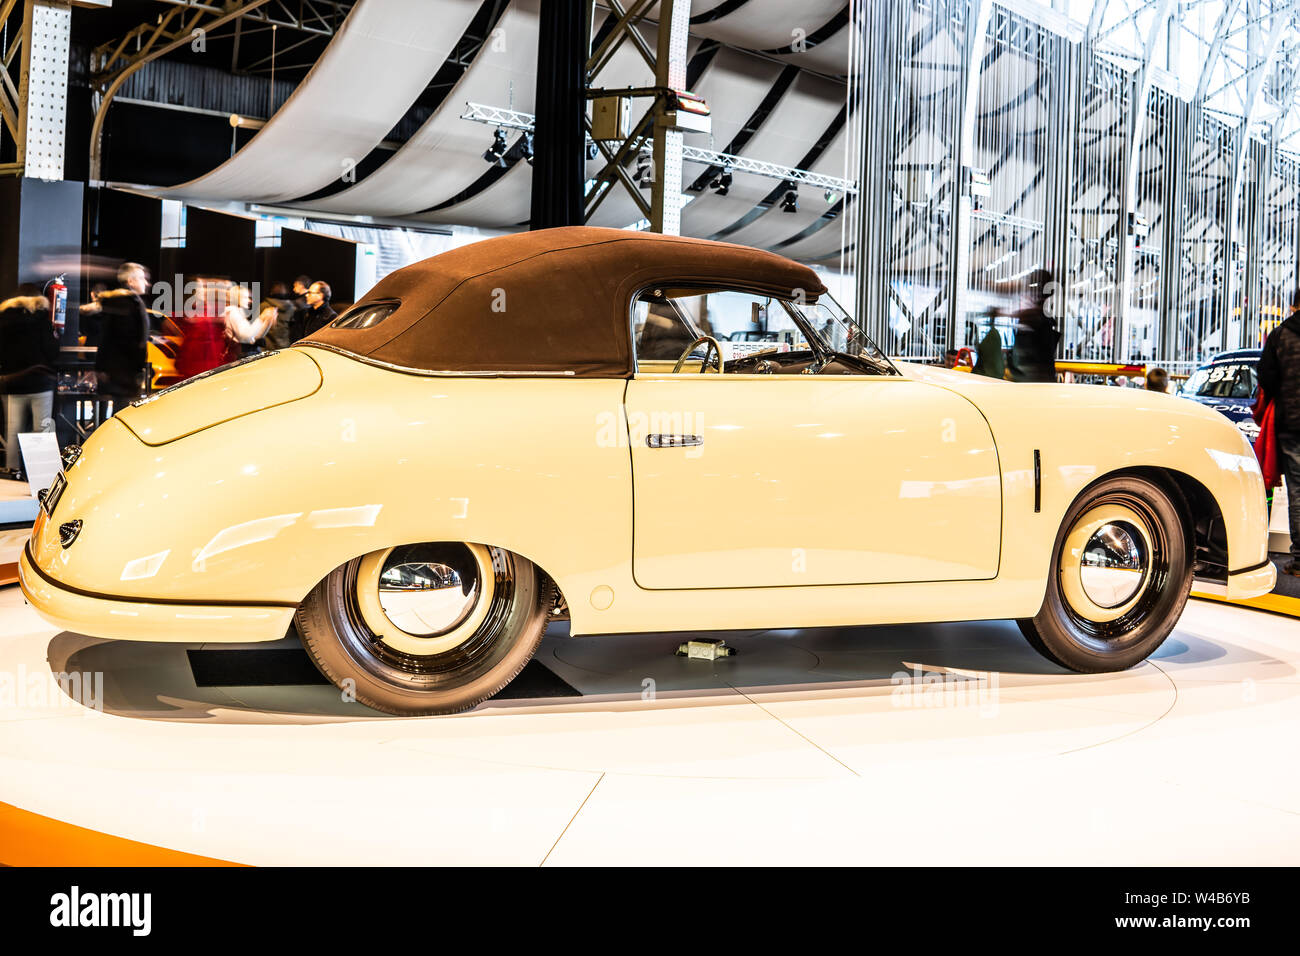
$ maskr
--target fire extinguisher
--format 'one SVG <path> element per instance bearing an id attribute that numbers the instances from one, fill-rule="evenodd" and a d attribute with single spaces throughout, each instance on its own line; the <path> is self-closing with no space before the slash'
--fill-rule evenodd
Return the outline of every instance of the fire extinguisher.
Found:
<path id="1" fill-rule="evenodd" d="M 64 282 L 65 275 L 58 275 L 48 285 L 51 312 L 50 317 L 56 338 L 61 339 L 66 321 L 67 297 L 67 288 Z"/>

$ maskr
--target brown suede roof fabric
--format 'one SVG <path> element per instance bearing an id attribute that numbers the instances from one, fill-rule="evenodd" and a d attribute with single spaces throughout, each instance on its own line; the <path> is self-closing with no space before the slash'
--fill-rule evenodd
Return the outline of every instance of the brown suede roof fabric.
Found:
<path id="1" fill-rule="evenodd" d="M 627 377 L 633 372 L 629 312 L 632 297 L 647 286 L 671 281 L 682 284 L 719 284 L 791 297 L 801 291 L 811 301 L 826 291 L 812 269 L 772 253 L 729 243 L 593 227 L 566 227 L 508 235 L 467 245 L 400 269 L 381 280 L 360 302 L 400 299 L 400 309 L 368 330 L 325 327 L 305 340 L 338 348 L 366 358 L 416 370 L 465 372 L 566 373 L 586 377 Z"/>

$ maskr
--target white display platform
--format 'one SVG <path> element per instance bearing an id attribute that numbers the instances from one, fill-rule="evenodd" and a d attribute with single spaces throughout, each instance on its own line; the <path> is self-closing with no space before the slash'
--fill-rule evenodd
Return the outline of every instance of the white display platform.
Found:
<path id="1" fill-rule="evenodd" d="M 1291 618 L 1193 600 L 1178 628 L 1155 658 L 1121 675 L 1069 675 L 1035 655 L 1010 622 L 732 634 L 739 656 L 710 663 L 671 656 L 681 635 L 581 638 L 547 635 L 538 658 L 585 697 L 491 702 L 466 715 L 399 720 L 344 703 L 330 686 L 195 688 L 183 645 L 151 646 L 58 634 L 40 621 L 13 587 L 0 590 L 0 674 L 10 678 L 8 697 L 0 684 L 0 801 L 65 822 L 171 849 L 252 864 L 1098 864 L 1293 864 L 1300 856 L 1300 763 L 1293 759 L 1300 714 L 1300 625 Z M 51 669 L 102 675 L 102 711 L 84 708 L 57 689 Z M 419 816 L 422 826 L 384 826 L 376 806 Z"/>

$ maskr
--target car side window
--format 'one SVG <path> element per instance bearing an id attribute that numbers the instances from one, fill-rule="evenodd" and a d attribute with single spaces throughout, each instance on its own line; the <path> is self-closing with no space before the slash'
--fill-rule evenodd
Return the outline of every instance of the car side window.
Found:
<path id="1" fill-rule="evenodd" d="M 647 290 L 636 297 L 633 306 L 633 334 L 638 362 L 675 362 L 699 334 L 688 323 L 672 298 L 660 290 Z"/>
<path id="2" fill-rule="evenodd" d="M 658 288 L 643 291 L 633 303 L 633 328 L 637 362 L 657 364 L 678 361 L 689 344 L 703 334 L 718 339 L 726 360 L 765 350 L 789 351 L 808 349 L 805 338 L 779 300 L 763 294 L 738 290 L 710 290 Z M 703 355 L 705 347 L 701 345 L 696 351 Z M 687 371 L 696 372 L 698 368 L 688 366 Z"/>

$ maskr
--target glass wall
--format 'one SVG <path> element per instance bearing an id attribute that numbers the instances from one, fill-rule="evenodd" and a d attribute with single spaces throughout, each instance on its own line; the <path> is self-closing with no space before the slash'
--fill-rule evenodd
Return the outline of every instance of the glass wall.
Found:
<path id="1" fill-rule="evenodd" d="M 863 115 L 862 184 L 886 187 L 887 201 L 861 203 L 855 220 L 858 296 L 863 320 L 891 354 L 932 358 L 977 340 L 989 320 L 1008 333 L 1024 279 L 1039 268 L 1051 275 L 1050 309 L 1060 328 L 1062 358 L 1154 362 L 1182 371 L 1227 348 L 1255 347 L 1291 306 L 1300 240 L 1300 123 L 1294 110 L 1300 71 L 1300 0 L 1006 0 L 890 0 L 861 8 L 865 27 L 854 75 L 875 85 L 857 92 Z"/>

